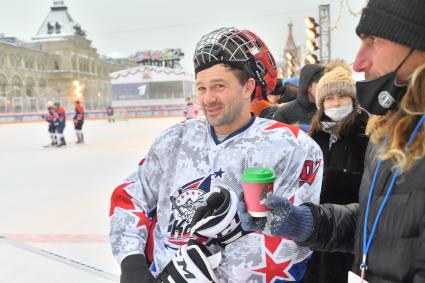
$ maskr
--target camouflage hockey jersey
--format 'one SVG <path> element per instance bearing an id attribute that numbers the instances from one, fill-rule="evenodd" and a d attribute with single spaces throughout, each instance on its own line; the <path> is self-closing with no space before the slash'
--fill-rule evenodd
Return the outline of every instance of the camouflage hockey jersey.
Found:
<path id="1" fill-rule="evenodd" d="M 137 171 L 122 184 L 116 188 L 112 196 L 110 214 L 111 218 L 110 237 L 113 253 L 119 263 L 127 256 L 134 254 L 144 254 L 152 262 L 150 269 L 155 276 L 165 267 L 179 247 L 187 242 L 190 236 L 190 222 L 195 210 L 213 186 L 221 186 L 237 192 L 242 190 L 240 178 L 243 170 L 249 167 L 268 167 L 273 169 L 276 175 L 274 186 L 274 193 L 287 197 L 296 205 L 306 202 L 318 203 L 322 178 L 322 152 L 316 143 L 307 135 L 296 127 L 271 120 L 253 117 L 248 125 L 219 142 L 213 130 L 203 118 L 192 119 L 167 129 L 158 136 L 146 157 L 140 163 Z M 250 233 L 223 247 L 212 244 L 208 246 L 213 252 L 222 249 L 222 262 L 215 272 L 221 282 L 278 282 L 297 281 L 302 278 L 311 253 L 309 249 L 298 246 L 289 239 L 266 236 L 258 233 Z"/>

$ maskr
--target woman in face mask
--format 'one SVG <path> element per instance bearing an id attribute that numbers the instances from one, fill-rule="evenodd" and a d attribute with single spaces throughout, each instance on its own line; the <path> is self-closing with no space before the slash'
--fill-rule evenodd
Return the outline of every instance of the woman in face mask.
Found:
<path id="1" fill-rule="evenodd" d="M 319 144 L 323 152 L 324 164 L 324 171 L 320 203 L 348 204 L 358 202 L 358 195 L 363 169 L 364 160 L 368 139 L 365 134 L 365 130 L 368 118 L 367 112 L 359 108 L 356 96 L 355 82 L 352 77 L 351 71 L 347 64 L 342 61 L 334 61 L 326 66 L 324 75 L 317 84 L 316 103 L 318 110 L 312 119 L 312 123 L 309 133 L 314 140 Z M 353 254 L 314 252 L 303 282 L 348 282 L 347 273 L 352 268 Z"/>

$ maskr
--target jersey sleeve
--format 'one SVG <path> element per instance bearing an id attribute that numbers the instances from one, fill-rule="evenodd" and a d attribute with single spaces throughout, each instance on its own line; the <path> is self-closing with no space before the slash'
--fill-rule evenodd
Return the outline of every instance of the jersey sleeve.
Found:
<path id="1" fill-rule="evenodd" d="M 282 158 L 277 164 L 275 170 L 277 174 L 274 186 L 275 193 L 286 197 L 295 205 L 299 205 L 306 202 L 319 203 L 321 189 L 323 170 L 323 157 L 321 149 L 315 142 L 315 141 L 302 131 L 298 129 L 296 141 L 294 140 L 292 149 L 287 150 L 283 150 Z"/>
<path id="2" fill-rule="evenodd" d="M 155 216 L 156 205 L 158 197 L 160 178 L 163 173 L 161 165 L 153 149 L 152 148 L 146 157 L 140 162 L 136 171 L 125 180 L 122 184 L 115 188 L 111 198 L 110 215 L 110 232 L 109 236 L 113 254 L 119 265 L 125 257 L 135 254 L 141 254 L 148 256 L 145 252 L 147 246 L 150 226 Z"/>

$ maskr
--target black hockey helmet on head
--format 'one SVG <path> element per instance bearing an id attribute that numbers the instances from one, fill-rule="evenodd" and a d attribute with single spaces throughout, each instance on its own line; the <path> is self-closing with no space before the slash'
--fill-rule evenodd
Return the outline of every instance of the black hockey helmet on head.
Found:
<path id="1" fill-rule="evenodd" d="M 267 95 L 273 90 L 276 83 L 277 75 L 277 70 L 275 61 L 268 48 L 262 40 L 252 32 L 247 30 L 239 30 L 235 28 L 220 28 L 209 33 L 203 36 L 196 46 L 193 61 L 194 59 L 195 74 L 216 64 L 222 63 L 245 72 L 256 81 L 256 88 L 252 95 L 252 100 L 259 100 L 263 99 L 267 100 Z"/>

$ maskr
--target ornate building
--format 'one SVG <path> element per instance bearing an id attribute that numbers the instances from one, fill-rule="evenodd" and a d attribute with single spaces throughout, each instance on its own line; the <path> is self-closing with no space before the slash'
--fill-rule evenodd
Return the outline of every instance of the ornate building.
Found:
<path id="1" fill-rule="evenodd" d="M 86 38 L 86 34 L 79 24 L 73 21 L 63 1 L 54 1 L 50 11 L 31 42 L 23 42 L 11 37 L 5 37 L 0 34 L 0 112 L 27 112 L 44 110 L 48 100 L 59 101 L 66 106 L 72 107 L 74 99 L 83 99 L 88 109 L 102 108 L 110 102 L 111 96 L 111 82 L 110 73 L 138 65 L 133 61 L 124 59 L 116 60 L 104 57 L 98 55 L 96 48 L 91 46 L 91 41 Z M 82 97 L 76 97 L 74 90 L 76 80 L 82 87 Z"/>
<path id="2" fill-rule="evenodd" d="M 284 50 L 283 51 L 283 57 L 285 62 L 283 68 L 284 66 L 284 71 L 283 73 L 285 77 L 291 77 L 291 76 L 288 71 L 290 68 L 293 72 L 293 75 L 297 75 L 299 70 L 300 62 L 301 51 L 300 47 L 295 44 L 295 41 L 293 35 L 293 23 L 290 21 L 288 24 L 288 35 Z M 288 54 L 289 54 L 293 57 L 292 58 L 288 58 Z"/>

